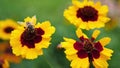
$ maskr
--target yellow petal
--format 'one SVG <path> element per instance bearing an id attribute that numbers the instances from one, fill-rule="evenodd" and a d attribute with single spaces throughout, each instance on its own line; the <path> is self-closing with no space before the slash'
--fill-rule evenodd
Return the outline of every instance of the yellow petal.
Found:
<path id="1" fill-rule="evenodd" d="M 106 59 L 106 60 L 111 59 L 111 58 L 113 51 L 113 50 L 106 48 L 105 47 L 101 53 L 102 57 Z"/>
<path id="2" fill-rule="evenodd" d="M 45 22 L 40 23 L 42 24 L 38 23 L 35 27 L 37 27 L 35 28 L 40 27 L 44 30 L 45 34 L 43 35 L 42 36 L 42 37 L 47 38 L 49 38 L 55 31 L 55 27 L 51 26 L 50 22 L 49 21 L 45 21 Z"/>
<path id="3" fill-rule="evenodd" d="M 79 0 L 72 0 L 73 5 L 78 6 L 76 7 L 80 8 L 84 7 L 83 3 L 78 1 Z"/>
<path id="4" fill-rule="evenodd" d="M 83 36 L 83 34 L 81 29 L 77 29 L 76 33 L 78 38 L 79 38 Z"/>
<path id="5" fill-rule="evenodd" d="M 106 60 L 105 60 L 101 58 L 97 58 L 99 59 L 94 59 L 93 64 L 95 67 L 96 68 L 108 68 L 108 64 L 109 65 Z"/>
<path id="6" fill-rule="evenodd" d="M 92 29 L 96 27 L 96 22 L 88 21 L 88 23 L 86 24 L 88 24 L 87 28 L 89 29 L 86 30 Z"/>
<path id="7" fill-rule="evenodd" d="M 100 42 L 102 46 L 104 46 L 110 43 L 111 39 L 109 37 L 105 37 L 99 40 L 99 42 Z"/>
<path id="8" fill-rule="evenodd" d="M 78 38 L 82 37 L 83 35 L 84 38 L 88 38 L 86 34 L 83 33 L 81 29 L 78 28 L 76 32 Z"/>
<path id="9" fill-rule="evenodd" d="M 88 58 L 82 58 L 84 59 L 77 58 L 73 60 L 70 65 L 72 68 L 89 68 L 89 63 L 90 65 Z"/>
<path id="10" fill-rule="evenodd" d="M 95 4 L 95 8 L 98 9 L 101 7 L 101 2 L 96 2 Z"/>
<path id="11" fill-rule="evenodd" d="M 52 39 L 50 38 L 42 38 L 42 41 L 40 43 L 36 43 L 35 46 L 36 49 L 49 48 L 47 47 L 51 44 L 50 43 L 49 41 Z M 41 45 L 41 46 L 40 47 L 40 45 Z"/>
<path id="12" fill-rule="evenodd" d="M 25 23 L 26 26 L 26 23 L 31 23 L 33 25 L 37 24 L 36 23 L 36 16 L 31 17 L 33 18 L 28 17 L 24 19 Z M 24 24 L 24 23 L 23 22 L 23 24 Z"/>
<path id="13" fill-rule="evenodd" d="M 65 42 L 61 42 L 61 47 L 65 48 L 66 49 L 74 48 L 73 49 L 75 48 L 73 46 L 76 41 L 72 39 L 64 38 Z"/>
<path id="14" fill-rule="evenodd" d="M 106 23 L 111 20 L 110 19 L 110 18 L 102 16 L 99 16 L 99 21 L 101 21 L 102 23 Z"/>
<path id="15" fill-rule="evenodd" d="M 38 50 L 32 49 L 31 50 L 29 49 L 27 53 L 24 55 L 26 55 L 25 58 L 30 59 L 34 59 L 38 57 L 38 55 L 42 55 L 43 54 L 42 50 Z"/>
<path id="16" fill-rule="evenodd" d="M 17 56 L 21 55 L 21 48 L 19 47 L 13 47 L 12 50 L 13 53 Z"/>
<path id="17" fill-rule="evenodd" d="M 68 48 L 70 49 L 66 49 L 65 52 L 68 56 L 69 55 L 76 54 L 77 52 L 78 51 L 73 48 Z"/>
<path id="18" fill-rule="evenodd" d="M 66 42 L 75 43 L 75 40 L 67 38 L 63 37 L 65 38 L 63 38 Z"/>
<path id="19" fill-rule="evenodd" d="M 89 30 L 87 22 L 82 22 L 82 21 L 76 23 L 79 23 L 79 28 L 86 29 Z M 80 18 L 79 18 L 80 19 Z M 81 22 L 81 23 L 80 23 Z"/>
<path id="20" fill-rule="evenodd" d="M 100 31 L 99 30 L 95 30 L 92 35 L 92 38 L 96 39 L 97 37 L 100 33 Z"/>
<path id="21" fill-rule="evenodd" d="M 28 17 L 24 19 L 25 22 L 29 22 L 31 19 L 32 18 Z"/>
<path id="22" fill-rule="evenodd" d="M 66 55 L 66 58 L 70 61 L 75 59 L 78 58 L 77 54 L 73 54 L 71 55 Z"/>
<path id="23" fill-rule="evenodd" d="M 108 12 L 108 6 L 105 5 L 101 6 L 101 7 L 99 11 L 99 14 L 103 14 L 104 15 L 105 13 L 105 16 Z"/>
<path id="24" fill-rule="evenodd" d="M 103 22 L 99 21 L 95 22 L 93 23 L 95 23 L 95 27 L 93 28 L 100 28 L 105 26 L 105 24 Z"/>

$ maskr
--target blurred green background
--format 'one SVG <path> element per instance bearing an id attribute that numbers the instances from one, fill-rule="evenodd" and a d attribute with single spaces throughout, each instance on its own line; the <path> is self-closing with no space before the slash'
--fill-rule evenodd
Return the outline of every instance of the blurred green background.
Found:
<path id="1" fill-rule="evenodd" d="M 0 0 L 0 20 L 4 20 L 10 18 L 8 19 L 12 19 L 16 21 L 21 21 L 28 16 L 32 17 L 32 16 L 36 15 L 37 19 L 38 22 L 42 22 L 48 20 L 50 21 L 52 25 L 56 27 L 56 31 L 54 35 L 52 37 L 51 44 L 48 49 L 44 49 L 44 54 L 43 56 L 39 56 L 37 59 L 33 60 L 27 60 L 23 59 L 21 63 L 17 64 L 13 63 L 10 63 L 10 68 L 44 68 L 70 68 L 70 62 L 67 60 L 63 51 L 65 50 L 61 49 L 57 49 L 57 45 L 62 41 L 63 41 L 63 37 L 74 38 L 72 39 L 77 39 L 75 32 L 76 28 L 76 27 L 71 24 L 63 17 L 63 13 L 64 9 L 71 5 L 71 0 Z M 101 35 L 97 38 L 99 39 L 105 36 L 108 36 L 112 38 L 111 43 L 106 47 L 113 49 L 114 51 L 114 53 L 111 60 L 109 62 L 108 60 L 109 66 L 109 68 L 120 68 L 120 62 L 119 64 L 120 58 L 120 27 L 117 26 L 117 27 L 109 31 L 104 29 L 105 28 L 100 29 L 101 31 Z M 87 31 L 84 30 L 84 32 L 90 36 L 91 35 L 93 30 Z M 118 20 L 117 22 L 119 22 Z"/>

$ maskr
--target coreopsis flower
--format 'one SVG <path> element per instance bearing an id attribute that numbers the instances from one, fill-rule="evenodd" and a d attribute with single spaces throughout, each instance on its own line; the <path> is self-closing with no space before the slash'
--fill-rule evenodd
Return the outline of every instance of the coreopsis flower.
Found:
<path id="1" fill-rule="evenodd" d="M 21 26 L 20 26 L 16 29 L 13 31 L 12 30 L 10 41 L 11 46 L 14 54 L 18 56 L 20 55 L 24 58 L 29 59 L 34 59 L 38 57 L 38 55 L 42 55 L 43 53 L 42 47 L 43 48 L 48 48 L 49 44 L 50 44 L 51 36 L 55 31 L 55 28 L 52 26 L 51 25 L 49 21 L 41 22 L 43 23 L 37 23 L 36 25 L 36 18 L 34 15 L 32 18 L 28 17 L 23 20 L 25 21 L 21 23 Z"/>
<path id="2" fill-rule="evenodd" d="M 0 68 L 9 68 L 9 64 L 7 60 L 0 58 Z"/>
<path id="3" fill-rule="evenodd" d="M 17 29 L 18 24 L 14 21 L 10 19 L 6 19 L 8 20 L 4 20 L 0 21 L 0 38 L 4 40 L 9 40 L 10 39 L 11 31 L 13 31 L 16 27 Z"/>
<path id="4" fill-rule="evenodd" d="M 66 38 L 64 38 L 65 42 L 61 42 L 62 47 L 65 49 L 66 58 L 70 61 L 71 61 L 70 67 L 71 66 L 73 68 L 89 68 L 91 64 L 92 65 L 96 68 L 108 68 L 108 65 L 107 60 L 111 59 L 110 57 L 112 56 L 113 50 L 103 47 L 105 46 L 109 43 L 111 39 L 109 37 L 105 37 L 99 40 L 100 41 L 95 41 L 95 40 L 99 34 L 100 32 L 99 30 L 95 30 L 92 35 L 92 38 L 89 39 L 79 28 L 76 32 L 77 35 L 79 39 L 78 41 L 72 39 Z"/>
<path id="5" fill-rule="evenodd" d="M 0 43 L 0 58 L 6 59 L 8 62 L 16 63 L 20 63 L 21 59 L 21 57 L 17 56 L 15 56 L 12 52 L 12 48 L 11 48 L 9 43 L 7 42 L 2 42 L 4 43 Z"/>
<path id="6" fill-rule="evenodd" d="M 69 7 L 69 8 L 64 11 L 64 16 L 69 22 L 70 20 L 70 24 L 71 23 L 78 27 L 82 29 L 88 29 L 86 30 L 97 28 L 104 27 L 106 22 L 107 22 L 111 19 L 107 17 L 108 9 L 109 8 L 105 5 L 102 6 L 100 2 L 96 2 L 95 4 L 92 0 L 85 0 L 82 2 L 81 2 L 77 0 L 72 0 L 73 5 Z"/>

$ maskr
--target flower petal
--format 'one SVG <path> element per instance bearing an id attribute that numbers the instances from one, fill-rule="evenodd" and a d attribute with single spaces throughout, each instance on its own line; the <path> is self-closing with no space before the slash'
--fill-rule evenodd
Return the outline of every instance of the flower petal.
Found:
<path id="1" fill-rule="evenodd" d="M 37 24 L 36 23 L 36 16 L 31 17 L 33 18 L 28 17 L 24 19 L 25 23 L 25 24 L 23 24 L 25 27 L 26 23 L 30 22 L 28 23 L 31 23 L 33 25 Z"/>
<path id="2" fill-rule="evenodd" d="M 88 57 L 88 53 L 84 50 L 81 50 L 77 52 L 78 57 L 80 58 L 84 58 Z"/>
<path id="3" fill-rule="evenodd" d="M 99 12 L 100 10 L 99 14 L 107 14 L 108 12 L 108 6 L 104 5 L 100 8 Z M 103 12 L 103 10 L 104 10 L 104 11 Z"/>
<path id="4" fill-rule="evenodd" d="M 89 68 L 90 62 L 89 64 L 88 58 L 83 58 L 85 59 L 76 58 L 78 59 L 74 59 L 71 63 L 70 66 L 73 68 Z"/>
<path id="5" fill-rule="evenodd" d="M 105 37 L 99 40 L 99 42 L 100 42 L 102 46 L 104 46 L 110 43 L 111 39 L 109 37 Z"/>
<path id="6" fill-rule="evenodd" d="M 96 39 L 97 37 L 100 33 L 100 31 L 99 30 L 95 30 L 92 35 L 92 38 Z"/>
<path id="7" fill-rule="evenodd" d="M 55 28 L 52 26 L 51 25 L 49 21 L 45 21 L 45 22 L 40 23 L 42 24 L 39 23 L 35 26 L 37 27 L 35 28 L 40 27 L 45 31 L 45 33 L 42 37 L 48 38 L 49 37 L 55 32 Z"/>
<path id="8" fill-rule="evenodd" d="M 101 58 L 97 58 L 99 59 L 94 59 L 93 64 L 95 67 L 96 68 L 108 68 L 108 64 L 107 61 Z"/>
<path id="9" fill-rule="evenodd" d="M 64 37 L 65 42 L 61 42 L 62 47 L 66 49 L 69 48 L 73 48 L 73 45 L 76 41 L 72 39 L 66 38 Z"/>
<path id="10" fill-rule="evenodd" d="M 70 55 L 78 53 L 77 52 L 75 49 L 71 48 L 70 49 L 66 49 L 64 52 L 67 54 L 65 55 Z"/>
<path id="11" fill-rule="evenodd" d="M 105 49 L 101 52 L 102 57 L 106 59 L 106 60 L 110 60 L 113 52 L 113 50 L 107 48 L 103 48 Z"/>
<path id="12" fill-rule="evenodd" d="M 72 0 L 73 5 L 74 5 L 80 8 L 84 7 L 84 4 L 80 2 L 77 0 Z"/>
<path id="13" fill-rule="evenodd" d="M 81 50 L 83 48 L 83 44 L 81 42 L 77 42 L 77 40 L 74 44 L 74 48 L 77 50 Z"/>
<path id="14" fill-rule="evenodd" d="M 103 50 L 103 48 L 101 44 L 99 43 L 101 42 L 98 42 L 94 44 L 94 46 L 99 52 Z"/>
<path id="15" fill-rule="evenodd" d="M 71 55 L 66 55 L 66 58 L 70 61 L 75 59 L 78 58 L 77 54 L 73 54 Z"/>
<path id="16" fill-rule="evenodd" d="M 100 52 L 96 50 L 93 50 L 92 53 L 93 58 L 98 59 L 100 56 Z"/>
<path id="17" fill-rule="evenodd" d="M 86 34 L 83 33 L 81 29 L 78 28 L 76 32 L 78 38 L 82 37 L 83 35 L 84 38 L 88 38 Z"/>
<path id="18" fill-rule="evenodd" d="M 61 47 L 62 47 L 66 49 L 65 52 L 67 55 L 71 55 L 76 53 L 78 51 L 74 49 L 73 44 L 76 42 L 72 39 L 64 38 L 65 42 L 61 42 Z"/>

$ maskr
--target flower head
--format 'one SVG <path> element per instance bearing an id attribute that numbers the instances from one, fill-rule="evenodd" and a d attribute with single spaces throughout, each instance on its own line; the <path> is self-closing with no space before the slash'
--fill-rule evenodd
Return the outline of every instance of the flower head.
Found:
<path id="1" fill-rule="evenodd" d="M 2 42 L 4 43 L 0 43 L 0 58 L 6 59 L 8 62 L 19 63 L 20 63 L 21 59 L 19 56 L 15 56 L 12 52 L 12 48 L 11 48 L 9 43 L 7 42 Z"/>
<path id="2" fill-rule="evenodd" d="M 99 34 L 100 32 L 99 30 L 95 30 L 92 35 L 92 38 L 89 39 L 79 28 L 76 32 L 77 35 L 79 39 L 79 41 L 76 41 L 72 39 L 64 38 L 65 42 L 62 42 L 61 44 L 64 49 L 65 47 L 65 50 L 66 56 L 68 60 L 72 61 L 70 66 L 73 68 L 89 68 L 91 62 L 92 64 L 93 62 L 94 67 L 97 68 L 107 68 L 108 66 L 107 60 L 109 60 L 112 55 L 110 54 L 114 52 L 113 51 L 109 49 L 104 47 L 106 45 L 110 42 L 111 39 L 109 37 L 105 37 L 99 40 L 100 41 L 95 41 L 95 40 Z"/>
<path id="3" fill-rule="evenodd" d="M 49 41 L 51 40 L 51 35 L 55 32 L 55 28 L 52 26 L 51 25 L 49 21 L 46 21 L 42 23 L 37 23 L 36 25 L 36 18 L 35 16 L 31 18 L 29 17 L 25 18 L 24 22 L 21 23 L 21 26 L 20 26 L 15 30 L 12 32 L 10 40 L 10 43 L 12 47 L 13 51 L 13 53 L 17 55 L 17 56 L 21 55 L 23 57 L 27 59 L 32 59 L 37 58 L 38 55 L 42 55 L 43 53 L 42 48 L 48 48 L 48 47 L 50 43 Z"/>
<path id="4" fill-rule="evenodd" d="M 82 2 L 77 1 L 79 0 L 74 0 L 72 1 L 73 5 L 69 7 L 69 8 L 64 11 L 64 15 L 66 19 L 70 21 L 71 23 L 80 28 L 89 30 L 90 29 L 104 27 L 105 23 L 109 21 L 110 20 L 107 16 L 106 18 L 108 11 L 108 7 L 105 5 L 101 6 L 101 3 L 99 2 L 95 3 L 91 1 L 85 0 Z"/>
<path id="5" fill-rule="evenodd" d="M 18 24 L 14 21 L 10 19 L 6 19 L 8 20 L 0 21 L 0 38 L 4 40 L 9 40 L 10 39 L 11 31 L 12 31 L 17 28 Z"/>

